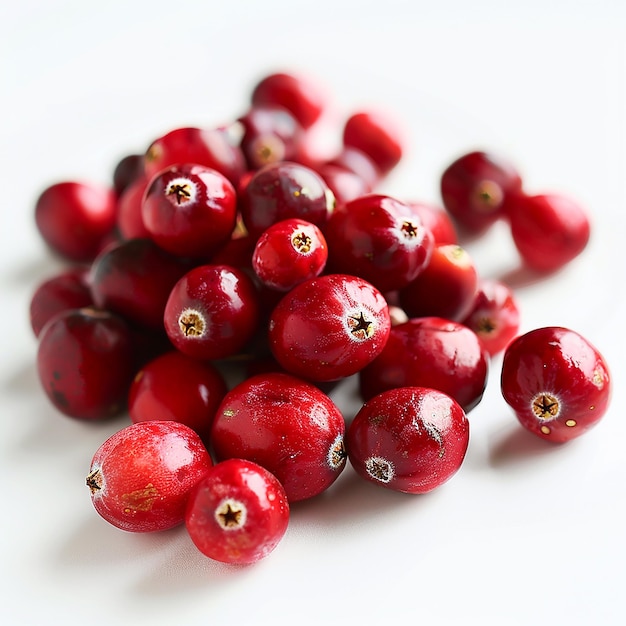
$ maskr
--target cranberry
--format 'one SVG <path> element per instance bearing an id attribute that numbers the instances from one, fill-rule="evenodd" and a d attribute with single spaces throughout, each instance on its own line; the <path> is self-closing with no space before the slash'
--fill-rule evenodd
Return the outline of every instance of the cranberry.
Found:
<path id="1" fill-rule="evenodd" d="M 356 373 L 375 358 L 382 351 L 388 338 L 391 326 L 387 303 L 379 291 L 368 282 L 358 277 L 349 275 L 332 274 L 322 276 L 303 282 L 285 295 L 271 313 L 269 325 L 269 340 L 272 353 L 284 369 L 303 378 L 318 381 L 338 380 Z"/>
<path id="2" fill-rule="evenodd" d="M 403 153 L 403 145 L 401 131 L 390 117 L 380 112 L 368 111 L 370 112 L 358 112 L 351 115 L 346 121 L 343 132 L 343 142 L 345 147 L 359 150 L 368 156 L 375 164 L 379 171 L 381 176 L 388 174 L 401 160 Z"/>
<path id="3" fill-rule="evenodd" d="M 212 467 L 212 461 L 203 443 L 195 431 L 178 422 L 153 420 L 127 426 L 109 437 L 94 454 L 86 481 L 95 510 L 105 520 L 117 528 L 132 532 L 150 532 L 166 530 L 183 523 L 190 492 Z"/>
<path id="4" fill-rule="evenodd" d="M 130 184 L 121 194 L 118 199 L 117 206 L 117 229 L 122 239 L 149 238 L 150 234 L 143 221 L 142 212 L 142 208 L 143 200 L 149 181 L 146 176 L 141 176 Z"/>
<path id="5" fill-rule="evenodd" d="M 221 562 L 233 564 L 251 564 L 265 558 L 275 549 L 287 530 L 289 519 L 289 505 L 284 488 L 272 474 L 258 464 L 242 459 L 230 459 L 215 465 L 193 490 L 189 498 L 185 519 L 187 531 L 194 544 L 204 555 Z"/>
<path id="6" fill-rule="evenodd" d="M 188 164 L 168 167 L 154 178 L 146 191 L 142 206 L 142 219 L 153 240 L 162 248 L 176 255 L 196 257 L 207 257 L 229 239 L 236 225 L 237 205 L 235 188 L 224 176 L 215 170 L 197 165 Z"/>
<path id="7" fill-rule="evenodd" d="M 291 162 L 281 162 L 263 167 L 252 176 L 240 195 L 240 208 L 243 221 L 249 233 L 258 237 L 263 231 L 276 222 L 295 217 L 311 222 L 319 226 L 325 224 L 334 206 L 334 196 L 322 178 L 313 170 L 303 165 Z"/>
<path id="8" fill-rule="evenodd" d="M 498 219 L 504 216 L 508 199 L 521 192 L 522 180 L 516 169 L 506 160 L 499 156 L 481 151 L 475 151 L 461 156 L 446 168 L 441 178 L 441 192 L 444 206 L 462 228 L 470 233 L 482 233 Z"/>
<path id="9" fill-rule="evenodd" d="M 459 240 L 455 226 L 449 214 L 443 208 L 430 204 L 412 201 L 407 203 L 413 212 L 417 214 L 423 224 L 432 234 L 436 245 L 458 244 Z"/>
<path id="10" fill-rule="evenodd" d="M 76 309 L 91 306 L 93 302 L 88 282 L 88 271 L 81 267 L 66 270 L 48 279 L 39 284 L 33 294 L 30 304 L 30 320 L 32 329 L 36 337 L 39 336 L 44 325 L 58 313 L 71 309 Z"/>
<path id="11" fill-rule="evenodd" d="M 91 262 L 101 249 L 116 224 L 116 207 L 115 194 L 111 189 L 94 184 L 68 181 L 57 183 L 45 189 L 36 201 L 35 210 L 35 219 L 38 230 L 44 240 L 55 252 L 72 261 L 79 262 Z"/>
<path id="12" fill-rule="evenodd" d="M 258 463 L 276 476 L 284 487 L 290 502 L 304 500 L 320 494 L 334 482 L 346 465 L 343 441 L 345 423 L 342 414 L 330 398 L 315 386 L 290 375 L 282 373 L 267 373 L 254 376 L 240 383 L 227 393 L 215 416 L 211 436 L 212 445 L 217 459 L 242 458 Z"/>
<path id="13" fill-rule="evenodd" d="M 325 238 L 320 229 L 312 223 L 296 218 L 292 218 L 272 225 L 258 238 L 252 258 L 252 266 L 257 276 L 265 286 L 281 291 L 287 291 L 308 279 L 318 276 L 324 269 L 328 255 L 328 250 Z"/>
<path id="14" fill-rule="evenodd" d="M 338 166 L 331 163 L 325 163 L 318 166 L 317 171 L 324 180 L 335 197 L 335 202 L 337 207 L 366 194 L 372 192 L 372 187 L 367 184 L 361 177 L 353 172 Z"/>
<path id="15" fill-rule="evenodd" d="M 185 260 L 165 252 L 149 239 L 132 239 L 109 248 L 100 254 L 93 262 L 90 275 L 91 293 L 96 306 L 115 312 L 123 317 L 137 328 L 162 331 L 165 305 L 172 289 L 176 283 L 190 268 L 190 264 Z"/>
<path id="16" fill-rule="evenodd" d="M 392 388 L 409 386 L 430 387 L 441 391 L 453 397 L 467 413 L 480 402 L 486 385 L 488 373 L 488 356 L 476 334 L 468 328 L 459 323 L 436 317 L 413 318 L 407 322 L 392 327 L 387 343 L 380 355 L 358 374 L 361 396 L 367 401 L 377 394 Z"/>
<path id="17" fill-rule="evenodd" d="M 492 356 L 502 351 L 517 334 L 520 326 L 520 313 L 514 293 L 508 285 L 498 280 L 480 279 L 479 285 L 472 308 L 462 323 L 474 331 L 487 351 Z"/>
<path id="18" fill-rule="evenodd" d="M 139 178 L 143 177 L 144 173 L 144 154 L 129 154 L 122 158 L 116 165 L 113 172 L 113 187 L 115 192 L 118 197 L 135 181 Z"/>
<path id="19" fill-rule="evenodd" d="M 508 214 L 513 241 L 525 265 L 540 272 L 555 271 L 570 262 L 584 250 L 590 238 L 590 226 L 588 216 L 582 207 L 571 199 L 561 195 L 552 194 L 530 196 L 521 194 L 510 203 Z"/>
<path id="20" fill-rule="evenodd" d="M 134 423 L 151 420 L 171 420 L 185 424 L 197 432 L 203 440 L 207 441 L 215 413 L 227 390 L 226 384 L 220 372 L 210 363 L 199 361 L 174 350 L 158 356 L 144 365 L 135 377 L 129 391 L 128 409 L 131 419 Z"/>
<path id="21" fill-rule="evenodd" d="M 128 391 L 134 374 L 132 334 L 125 322 L 120 318 L 111 313 L 88 308 L 68 310 L 57 315 L 45 325 L 40 335 L 37 356 L 37 367 L 39 379 L 48 398 L 61 413 L 74 418 L 89 420 L 107 418 L 118 414 L 125 408 Z"/>
<path id="22" fill-rule="evenodd" d="M 393 198 L 383 195 L 365 195 L 337 208 L 331 216 L 324 230 L 329 248 L 329 267 L 332 272 L 359 275 L 383 292 L 396 290 L 409 284 L 428 265 L 434 245 L 432 236 L 408 206 Z"/>
<path id="23" fill-rule="evenodd" d="M 478 287 L 478 273 L 472 258 L 463 247 L 453 244 L 435 246 L 427 266 L 407 285 L 399 290 L 399 303 L 410 317 L 436 316 L 458 321 L 466 316 L 473 304 Z"/>
<path id="24" fill-rule="evenodd" d="M 360 150 L 344 146 L 336 156 L 325 163 L 328 166 L 338 167 L 344 170 L 352 173 L 358 176 L 366 187 L 371 190 L 380 182 L 380 173 L 373 159 L 369 156 Z"/>
<path id="25" fill-rule="evenodd" d="M 145 155 L 145 172 L 147 177 L 151 179 L 162 170 L 174 165 L 189 164 L 197 164 L 217 171 L 227 178 L 235 186 L 245 170 L 245 161 L 240 148 L 234 145 L 226 129 L 202 129 L 191 127 L 173 129 L 152 142 Z"/>
<path id="26" fill-rule="evenodd" d="M 449 480 L 459 469 L 465 457 L 469 442 L 469 423 L 463 410 L 451 397 L 437 390 L 418 387 L 403 387 L 382 392 L 364 404 L 352 421 L 346 435 L 346 445 L 350 462 L 360 476 L 383 487 L 406 493 L 419 494 L 429 492 Z"/>
<path id="27" fill-rule="evenodd" d="M 223 358 L 235 354 L 251 339 L 257 327 L 259 312 L 256 290 L 251 280 L 243 271 L 224 265 L 204 265 L 192 269 L 179 280 L 172 290 L 165 308 L 164 319 L 166 333 L 175 347 L 191 357 L 210 360 Z"/>
<path id="28" fill-rule="evenodd" d="M 602 418 L 608 407 L 611 395 L 611 381 L 608 366 L 599 351 L 587 340 L 575 331 L 560 327 L 545 327 L 533 330 L 515 339 L 505 350 L 501 374 L 501 388 L 504 399 L 513 409 L 522 426 L 541 438 L 555 442 L 564 442 L 584 434 Z"/>

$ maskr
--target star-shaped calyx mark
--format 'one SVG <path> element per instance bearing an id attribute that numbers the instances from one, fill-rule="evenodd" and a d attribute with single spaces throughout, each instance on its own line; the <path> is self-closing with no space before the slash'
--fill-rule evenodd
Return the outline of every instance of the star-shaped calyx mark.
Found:
<path id="1" fill-rule="evenodd" d="M 370 338 L 373 334 L 374 330 L 374 326 L 372 321 L 367 319 L 362 310 L 356 315 L 352 315 L 348 316 L 348 324 L 351 334 L 358 339 L 362 340 Z"/>
<path id="2" fill-rule="evenodd" d="M 534 413 L 539 419 L 546 420 L 551 420 L 558 416 L 560 409 L 560 404 L 558 399 L 551 394 L 545 393 L 541 393 L 534 398 L 532 404 L 532 409 Z"/>
<path id="3" fill-rule="evenodd" d="M 246 509 L 243 503 L 230 499 L 229 499 L 222 502 L 215 511 L 215 518 L 222 528 L 226 530 L 231 530 L 240 528 L 244 525 L 246 518 Z"/>
<path id="4" fill-rule="evenodd" d="M 182 203 L 187 202 L 191 199 L 192 191 L 191 185 L 188 183 L 172 183 L 166 192 L 168 196 L 174 196 L 176 200 L 176 203 L 180 205 Z"/>

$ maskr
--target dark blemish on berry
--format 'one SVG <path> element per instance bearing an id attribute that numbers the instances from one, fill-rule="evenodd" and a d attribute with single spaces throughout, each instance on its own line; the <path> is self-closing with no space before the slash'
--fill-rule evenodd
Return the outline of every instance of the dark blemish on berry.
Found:
<path id="1" fill-rule="evenodd" d="M 330 449 L 328 457 L 328 462 L 332 469 L 337 469 L 344 465 L 345 461 L 347 457 L 347 453 L 344 442 L 343 438 L 340 434 L 335 440 L 333 444 Z"/>
<path id="2" fill-rule="evenodd" d="M 56 370 L 52 373 L 54 380 L 60 380 L 62 376 L 60 372 Z"/>
<path id="3" fill-rule="evenodd" d="M 483 334 L 491 334 L 496 330 L 496 326 L 492 319 L 484 317 L 479 319 L 476 325 L 476 332 Z"/>
<path id="4" fill-rule="evenodd" d="M 391 462 L 381 457 L 370 457 L 365 462 L 365 467 L 368 474 L 373 478 L 384 483 L 389 483 L 392 479 L 394 475 L 394 468 Z"/>
<path id="5" fill-rule="evenodd" d="M 159 496 L 159 492 L 153 484 L 149 483 L 146 487 L 122 495 L 121 500 L 127 504 L 124 510 L 125 513 L 147 512 L 151 510 L 155 502 Z"/>
<path id="6" fill-rule="evenodd" d="M 86 478 L 86 484 L 89 488 L 92 494 L 95 494 L 103 488 L 103 477 L 99 467 L 90 472 Z"/>
<path id="7" fill-rule="evenodd" d="M 60 407 L 69 408 L 70 404 L 65 394 L 55 388 L 51 389 L 51 394 L 53 398 L 55 404 Z"/>

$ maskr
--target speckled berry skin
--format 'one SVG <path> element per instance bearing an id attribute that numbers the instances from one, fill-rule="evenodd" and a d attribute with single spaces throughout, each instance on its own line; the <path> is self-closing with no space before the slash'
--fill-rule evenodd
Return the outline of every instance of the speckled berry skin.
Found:
<path id="1" fill-rule="evenodd" d="M 418 387 L 402 387 L 379 394 L 364 404 L 351 423 L 346 436 L 346 445 L 350 462 L 358 474 L 367 480 L 386 488 L 412 494 L 420 494 L 429 492 L 446 482 L 458 471 L 464 459 L 469 443 L 469 423 L 463 410 L 452 398 L 436 390 Z"/>
<path id="2" fill-rule="evenodd" d="M 612 391 L 612 382 L 606 361 L 597 349 L 586 339 L 576 332 L 562 327 L 543 327 L 525 333 L 510 343 L 504 354 L 501 373 L 501 390 L 504 398 L 514 411 L 522 426 L 540 438 L 557 443 L 562 443 L 584 434 L 604 416 L 608 408 Z"/>
<path id="3" fill-rule="evenodd" d="M 177 422 L 157 420 L 133 424 L 122 429 L 107 439 L 94 454 L 86 481 L 91 493 L 92 503 L 100 516 L 115 527 L 130 532 L 150 532 L 167 530 L 183 523 L 189 492 L 207 473 L 213 465 L 209 454 L 197 433 L 190 428 Z"/>
<path id="4" fill-rule="evenodd" d="M 345 466 L 345 455 L 343 443 L 345 424 L 342 414 L 330 398 L 313 385 L 287 374 L 271 372 L 253 376 L 237 385 L 227 393 L 216 414 L 213 424 L 211 440 L 216 459 L 243 458 L 259 464 L 274 474 L 283 485 L 290 503 L 310 498 L 326 490 L 338 477 Z"/>
<path id="5" fill-rule="evenodd" d="M 194 544 L 205 556 L 221 562 L 232 564 L 251 564 L 265 558 L 275 549 L 287 530 L 290 510 L 285 490 L 275 476 L 259 465 L 243 459 L 230 459 L 215 465 L 196 486 L 189 497 L 185 519 L 187 531 Z"/>

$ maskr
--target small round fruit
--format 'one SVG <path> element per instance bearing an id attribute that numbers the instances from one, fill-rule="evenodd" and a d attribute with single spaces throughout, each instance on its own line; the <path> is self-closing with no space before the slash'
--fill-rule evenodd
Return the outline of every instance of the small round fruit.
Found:
<path id="1" fill-rule="evenodd" d="M 211 458 L 199 436 L 194 430 L 178 422 L 153 420 L 130 425 L 115 433 L 104 442 L 94 454 L 86 480 L 94 507 L 102 518 L 117 528 L 132 532 L 150 532 L 166 530 L 183 523 L 188 497 L 193 487 L 205 476 L 212 466 Z"/>
<path id="2" fill-rule="evenodd" d="M 504 353 L 501 374 L 501 389 L 504 399 L 513 409 L 522 426 L 541 438 L 555 442 L 564 442 L 584 434 L 602 418 L 607 411 L 611 395 L 611 380 L 608 367 L 603 357 L 591 343 L 575 331 L 561 327 L 544 327 L 530 331 L 511 342 Z"/>
<path id="3" fill-rule="evenodd" d="M 215 465 L 196 486 L 189 497 L 185 518 L 186 529 L 195 546 L 206 556 L 218 561 L 231 564 L 250 564 L 265 558 L 275 549 L 287 530 L 289 519 L 289 506 L 285 491 L 279 481 L 267 470 L 255 463 L 241 459 L 229 459 Z"/>
<path id="4" fill-rule="evenodd" d="M 469 423 L 463 410 L 453 399 L 441 392 L 432 389 L 417 387 L 403 387 L 381 393 L 365 403 L 351 422 L 346 435 L 346 445 L 350 462 L 360 476 L 385 488 L 407 493 L 418 494 L 429 492 L 449 480 L 459 469 L 464 459 L 469 443 Z"/>

